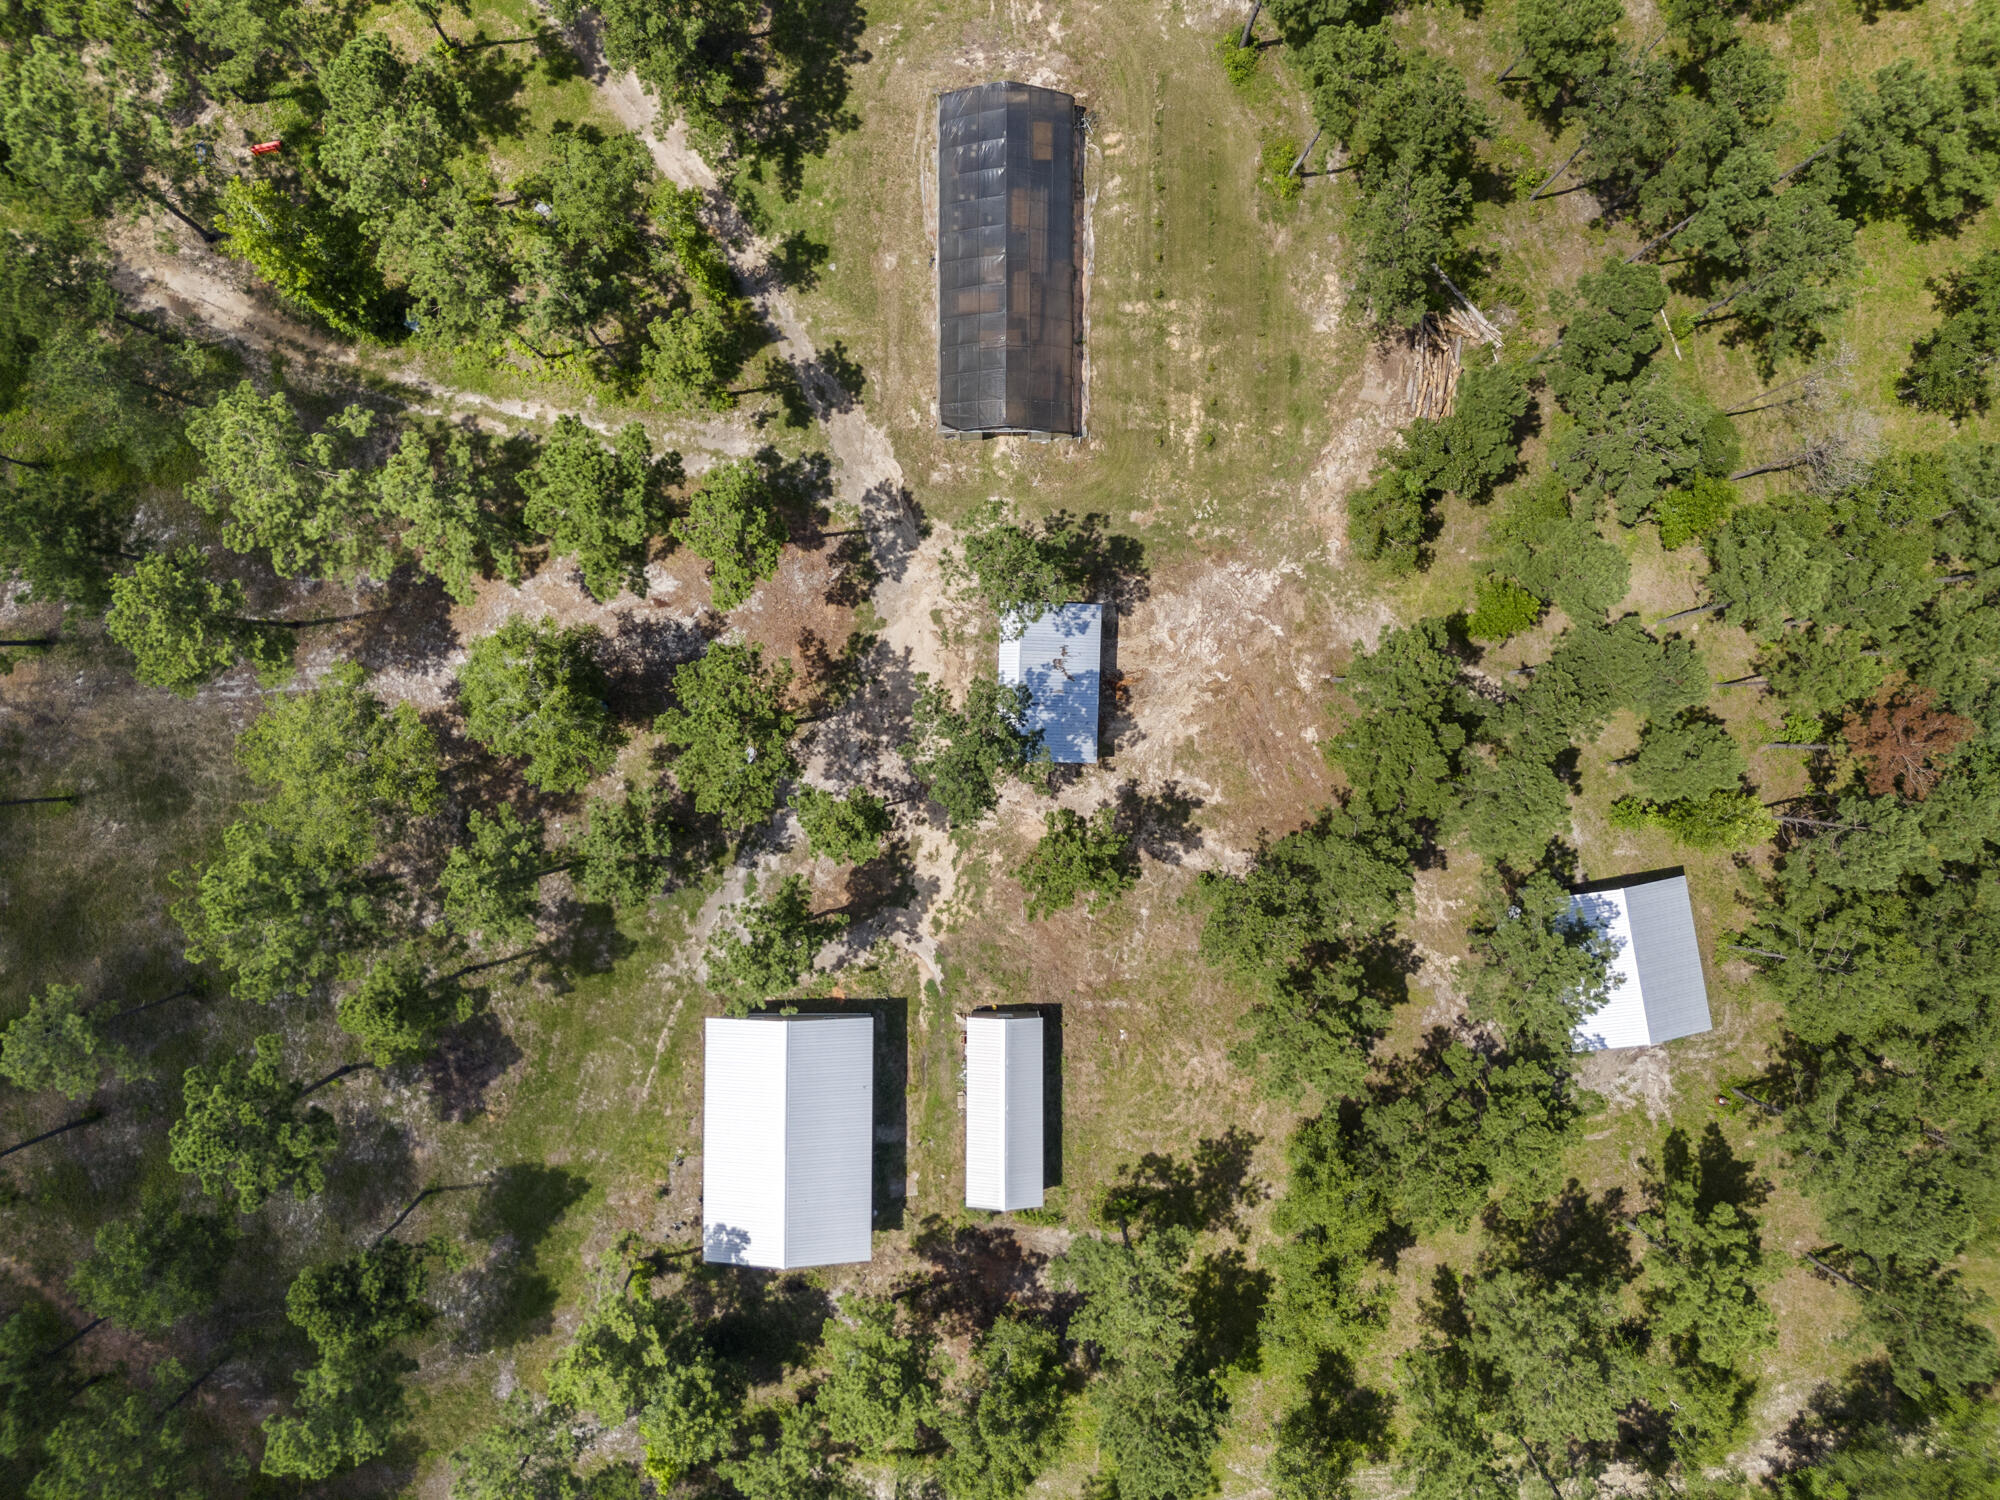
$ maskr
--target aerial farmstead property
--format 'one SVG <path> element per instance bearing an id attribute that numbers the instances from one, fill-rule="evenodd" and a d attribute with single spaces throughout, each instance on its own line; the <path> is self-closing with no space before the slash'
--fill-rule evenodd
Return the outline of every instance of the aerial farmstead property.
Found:
<path id="1" fill-rule="evenodd" d="M 1002 685 L 1027 687 L 1030 695 L 1025 721 L 1028 729 L 1041 731 L 1043 746 L 1058 764 L 1091 764 L 1097 762 L 1103 606 L 1093 602 L 1050 607 L 1031 621 L 1014 614 L 1003 620 L 998 655 L 998 675 Z"/>
<path id="2" fill-rule="evenodd" d="M 965 1061 L 965 1199 L 966 1207 L 1000 1212 L 1041 1207 L 1044 1202 L 1044 1019 L 1038 1014 L 976 1013 L 966 1018 Z"/>
<path id="3" fill-rule="evenodd" d="M 394 0 L 117 5 L 11 0 L 0 66 L 0 1497 L 339 1495 L 344 1500 L 1207 1500 L 1406 1496 L 2000 1497 L 2000 1049 L 2000 0 L 1460 6 L 1448 20 L 1388 5 Z"/>
<path id="4" fill-rule="evenodd" d="M 703 1133 L 703 1249 L 706 1262 L 780 1269 L 868 1261 L 871 1256 L 871 1178 L 874 1020 L 870 1015 L 767 1015 L 706 1021 Z"/>
<path id="5" fill-rule="evenodd" d="M 1678 869 L 1588 884 L 1572 895 L 1572 910 L 1600 929 L 1614 946 L 1607 973 L 1608 999 L 1579 1025 L 1573 1039 L 1578 1050 L 1604 1050 L 1655 1045 L 1710 1030 L 1711 1021 L 1700 953 L 1685 874 Z"/>

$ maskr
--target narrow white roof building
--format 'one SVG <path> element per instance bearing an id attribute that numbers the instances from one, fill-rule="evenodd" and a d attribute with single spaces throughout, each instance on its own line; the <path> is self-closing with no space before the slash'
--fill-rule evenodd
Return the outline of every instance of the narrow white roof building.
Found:
<path id="1" fill-rule="evenodd" d="M 874 1018 L 864 1014 L 711 1018 L 706 1022 L 703 1148 L 703 1249 L 706 1262 L 784 1269 L 867 1261 L 871 1258 Z"/>
<path id="2" fill-rule="evenodd" d="M 1043 1020 L 1039 1015 L 973 1014 L 966 1021 L 966 1206 L 996 1212 L 1038 1207 L 1044 1203 L 1044 1083 Z"/>
<path id="3" fill-rule="evenodd" d="M 1095 763 L 1098 759 L 1098 728 L 1101 664 L 1102 605 L 1091 603 L 1047 607 L 1034 621 L 1011 613 L 1002 620 L 997 675 L 1004 686 L 1026 685 L 1030 695 L 1025 725 L 1042 733 L 1044 745 L 1055 763 Z"/>
<path id="4" fill-rule="evenodd" d="M 1710 1030 L 1712 1025 L 1687 882 L 1680 870 L 1595 883 L 1572 893 L 1571 908 L 1607 936 L 1615 949 L 1608 966 L 1608 995 L 1603 1005 L 1581 1021 L 1572 1038 L 1577 1050 L 1603 1050 L 1654 1045 Z"/>

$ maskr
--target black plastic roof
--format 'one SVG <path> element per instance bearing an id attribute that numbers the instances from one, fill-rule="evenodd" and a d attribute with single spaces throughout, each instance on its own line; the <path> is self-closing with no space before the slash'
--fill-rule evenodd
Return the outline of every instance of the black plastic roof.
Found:
<path id="1" fill-rule="evenodd" d="M 939 102 L 939 421 L 955 432 L 1077 432 L 1080 344 L 1076 251 L 1077 202 L 1081 182 L 1075 100 L 1068 94 L 1011 82 L 997 82 L 941 95 Z"/>

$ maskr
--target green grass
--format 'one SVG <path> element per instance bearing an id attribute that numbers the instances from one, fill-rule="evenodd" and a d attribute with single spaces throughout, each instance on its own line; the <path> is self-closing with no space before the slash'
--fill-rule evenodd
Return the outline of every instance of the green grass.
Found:
<path id="1" fill-rule="evenodd" d="M 863 125 L 810 167 L 798 201 L 757 200 L 777 236 L 800 232 L 836 248 L 817 288 L 799 297 L 820 341 L 845 340 L 870 375 L 869 409 L 891 429 L 903 468 L 930 514 L 960 520 L 997 490 L 1042 504 L 1107 513 L 1162 561 L 1285 530 L 1289 490 L 1329 432 L 1327 398 L 1359 343 L 1351 333 L 1328 339 L 1300 305 L 1324 299 L 1331 220 L 1323 193 L 1290 210 L 1257 189 L 1262 131 L 1272 105 L 1230 87 L 1214 55 L 1213 37 L 1174 22 L 1139 45 L 1113 28 L 1079 29 L 1064 41 L 1069 68 L 1060 85 L 1078 94 L 1092 117 L 1085 174 L 1094 247 L 1088 294 L 1089 436 L 1085 442 L 953 442 L 936 436 L 930 257 L 923 192 L 932 90 L 958 85 L 939 65 L 954 28 L 945 6 L 891 4 L 870 8 L 875 63 L 856 73 L 856 103 Z M 877 228 L 873 244 L 855 244 L 855 224 Z"/>

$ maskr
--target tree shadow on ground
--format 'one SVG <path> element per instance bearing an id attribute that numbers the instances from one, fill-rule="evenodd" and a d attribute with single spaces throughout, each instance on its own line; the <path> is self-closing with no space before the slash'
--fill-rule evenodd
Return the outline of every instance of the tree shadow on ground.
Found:
<path id="1" fill-rule="evenodd" d="M 395 569 L 378 597 L 382 602 L 350 626 L 353 640 L 347 654 L 371 674 L 393 671 L 412 671 L 430 663 L 442 662 L 461 646 L 461 637 L 449 618 L 453 602 L 437 580 L 407 564 Z"/>
<path id="2" fill-rule="evenodd" d="M 1204 804 L 1202 799 L 1171 780 L 1154 790 L 1142 790 L 1136 781 L 1128 779 L 1118 787 L 1115 799 L 1117 830 L 1134 838 L 1137 853 L 1163 863 L 1177 865 L 1204 846 L 1203 834 L 1193 823 L 1193 816 Z"/>
<path id="3" fill-rule="evenodd" d="M 1560 1193 L 1522 1219 L 1511 1218 L 1494 1205 L 1487 1207 L 1482 1220 L 1492 1243 L 1485 1257 L 1489 1262 L 1513 1265 L 1549 1282 L 1569 1280 L 1604 1289 L 1628 1282 L 1640 1274 L 1631 1254 L 1631 1239 L 1623 1223 L 1628 1212 L 1623 1188 L 1614 1186 L 1594 1201 L 1573 1178 Z"/>
<path id="4" fill-rule="evenodd" d="M 907 1296 L 920 1315 L 951 1336 L 964 1336 L 985 1329 L 1010 1306 L 1038 1307 L 1045 1303 L 1039 1276 L 1049 1257 L 1023 1246 L 1012 1229 L 998 1224 L 957 1225 L 935 1214 L 925 1218 L 910 1248 L 933 1268 L 928 1278 L 912 1283 Z"/>
<path id="5" fill-rule="evenodd" d="M 757 452 L 755 462 L 764 470 L 793 544 L 809 546 L 822 534 L 828 518 L 827 506 L 833 495 L 832 464 L 826 453 L 813 451 L 788 459 L 769 446 Z"/>
<path id="6" fill-rule="evenodd" d="M 548 905 L 543 926 L 553 928 L 556 935 L 546 946 L 553 967 L 551 982 L 557 993 L 567 993 L 579 976 L 607 973 L 636 950 L 636 943 L 619 928 L 614 910 L 603 902 L 582 902 L 565 894 Z"/>
<path id="7" fill-rule="evenodd" d="M 1329 1353 L 1305 1380 L 1305 1399 L 1289 1411 L 1279 1422 L 1278 1437 L 1282 1449 L 1307 1455 L 1320 1471 L 1319 1478 L 1335 1494 L 1361 1461 L 1385 1459 L 1389 1452 L 1395 1404 L 1392 1394 L 1358 1383 L 1355 1367 L 1345 1355 Z"/>
<path id="8" fill-rule="evenodd" d="M 1661 1159 L 1657 1165 L 1642 1156 L 1641 1165 L 1649 1177 L 1647 1196 L 1651 1203 L 1658 1204 L 1663 1183 L 1693 1178 L 1698 1183 L 1696 1201 L 1704 1216 L 1720 1204 L 1728 1203 L 1747 1212 L 1768 1202 L 1774 1184 L 1755 1173 L 1755 1160 L 1737 1156 L 1717 1123 L 1708 1122 L 1697 1144 L 1691 1146 L 1687 1133 L 1679 1129 L 1671 1130 L 1663 1143 Z"/>
<path id="9" fill-rule="evenodd" d="M 901 914 L 912 913 L 928 890 L 934 894 L 938 882 L 934 878 L 921 880 L 917 875 L 908 840 L 893 837 L 885 841 L 882 854 L 849 870 L 845 883 L 845 901 L 839 909 L 856 926 L 880 917 L 886 919 L 871 926 L 871 943 L 885 936 L 915 936 L 914 916 L 908 924 L 895 919 Z"/>
<path id="10" fill-rule="evenodd" d="M 366 1116 L 342 1123 L 339 1154 L 328 1171 L 324 1202 L 336 1223 L 370 1223 L 387 1220 L 417 1189 L 417 1170 L 412 1138 L 402 1126 L 381 1117 Z"/>
<path id="11" fill-rule="evenodd" d="M 461 1124 L 484 1114 L 486 1090 L 525 1056 L 492 1013 L 483 1011 L 446 1031 L 422 1065 L 437 1120 Z"/>
<path id="12" fill-rule="evenodd" d="M 901 581 L 906 573 L 910 559 L 930 533 L 930 522 L 908 487 L 883 481 L 870 486 L 864 493 L 861 502 L 862 517 L 880 575 L 891 581 Z"/>
<path id="13" fill-rule="evenodd" d="M 847 106 L 852 68 L 868 61 L 871 55 L 859 45 L 866 23 L 865 9 L 853 0 L 776 0 L 764 29 L 772 58 L 777 63 L 777 81 L 763 91 L 746 126 L 751 160 L 747 176 L 761 181 L 767 172 L 780 194 L 789 199 L 801 192 L 806 159 L 823 154 L 835 135 L 857 128 L 859 117 Z"/>
<path id="14" fill-rule="evenodd" d="M 815 239 L 803 229 L 792 231 L 777 242 L 769 258 L 768 268 L 777 283 L 790 290 L 807 291 L 817 286 L 821 269 L 831 261 L 831 246 Z"/>
<path id="15" fill-rule="evenodd" d="M 918 789 L 899 757 L 899 747 L 908 737 L 918 690 L 911 649 L 906 647 L 899 652 L 879 641 L 862 659 L 860 689 L 818 718 L 812 727 L 813 750 L 831 765 L 872 770 L 875 789 L 892 800 L 917 797 Z"/>
<path id="16" fill-rule="evenodd" d="M 839 413 L 855 409 L 866 390 L 867 378 L 865 370 L 843 341 L 837 339 L 828 347 L 815 349 L 814 357 L 801 372 L 810 389 L 814 389 L 827 411 Z"/>
<path id="17" fill-rule="evenodd" d="M 719 617 L 706 613 L 691 622 L 662 612 L 627 614 L 620 619 L 617 630 L 603 645 L 600 658 L 607 677 L 606 700 L 614 715 L 624 723 L 647 723 L 670 703 L 674 673 L 683 665 L 700 658 L 725 625 Z"/>
<path id="18" fill-rule="evenodd" d="M 698 1265 L 692 1268 L 682 1290 L 700 1322 L 705 1325 L 710 1346 L 720 1356 L 738 1365 L 754 1384 L 766 1384 L 805 1364 L 820 1341 L 821 1329 L 835 1309 L 827 1292 L 802 1275 L 741 1267 Z"/>
<path id="19" fill-rule="evenodd" d="M 835 543 L 828 560 L 831 578 L 824 598 L 828 604 L 844 608 L 857 608 L 872 595 L 880 579 L 880 572 L 867 539 L 861 531 L 853 531 L 832 539 Z"/>
<path id="20" fill-rule="evenodd" d="M 800 665 L 799 687 L 808 690 L 805 705 L 809 722 L 824 720 L 860 693 L 867 686 L 865 666 L 880 638 L 856 629 L 836 652 L 812 629 L 801 630 L 798 645 Z"/>
<path id="21" fill-rule="evenodd" d="M 495 1171 L 474 1207 L 468 1227 L 469 1235 L 493 1242 L 486 1264 L 471 1271 L 468 1283 L 470 1301 L 459 1342 L 462 1348 L 482 1351 L 508 1347 L 549 1332 L 558 1298 L 557 1282 L 540 1267 L 540 1249 L 547 1236 L 589 1189 L 588 1179 L 566 1169 L 539 1163 L 517 1163 Z"/>
<path id="22" fill-rule="evenodd" d="M 452 53 L 452 68 L 465 89 L 468 118 L 479 134 L 489 138 L 519 136 L 528 124 L 527 110 L 516 102 L 533 66 L 525 57 L 510 55 L 505 48 L 485 47 L 475 51 L 459 51 Z"/>
<path id="23" fill-rule="evenodd" d="M 1148 1153 L 1125 1167 L 1103 1200 L 1102 1217 L 1109 1223 L 1150 1228 L 1177 1226 L 1199 1231 L 1228 1231 L 1240 1241 L 1249 1233 L 1240 1211 L 1264 1200 L 1269 1194 L 1268 1185 L 1251 1175 L 1252 1154 L 1260 1138 L 1233 1126 L 1221 1136 L 1199 1140 L 1191 1162 L 1183 1162 L 1170 1153 Z"/>
<path id="24" fill-rule="evenodd" d="M 1250 1266 L 1242 1249 L 1232 1246 L 1196 1260 L 1191 1277 L 1190 1304 L 1194 1333 L 1193 1356 L 1200 1368 L 1214 1372 L 1257 1369 L 1260 1362 L 1259 1327 L 1274 1282 L 1270 1272 Z"/>
<path id="25" fill-rule="evenodd" d="M 1924 1426 L 1929 1414 L 1910 1408 L 1896 1390 L 1888 1360 L 1877 1356 L 1854 1366 L 1840 1382 L 1822 1382 L 1774 1439 L 1773 1472 L 1783 1475 L 1814 1466 L 1858 1438 L 1876 1433 L 1886 1426 L 1908 1430 Z"/>

